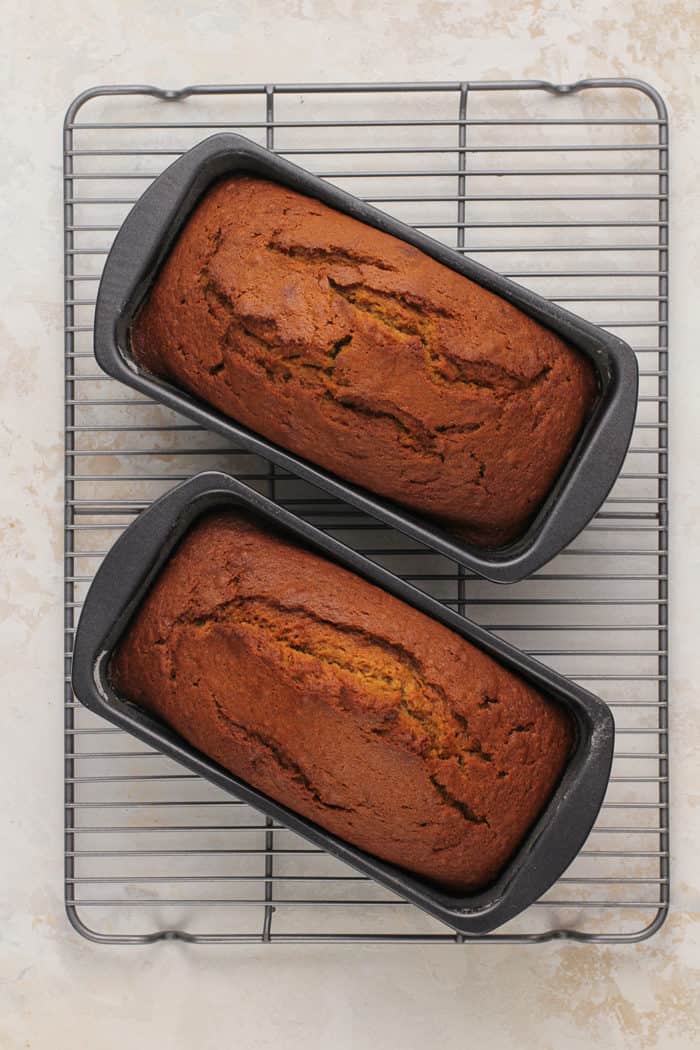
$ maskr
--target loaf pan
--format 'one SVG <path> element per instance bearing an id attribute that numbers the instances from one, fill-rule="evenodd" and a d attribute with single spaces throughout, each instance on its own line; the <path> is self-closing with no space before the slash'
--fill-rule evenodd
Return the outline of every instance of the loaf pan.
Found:
<path id="1" fill-rule="evenodd" d="M 518 914 L 551 886 L 576 856 L 593 826 L 606 790 L 612 761 L 614 725 L 610 710 L 601 700 L 375 564 L 225 473 L 205 472 L 174 488 L 138 517 L 107 554 L 88 593 L 77 630 L 72 671 L 74 693 L 86 707 L 194 771 L 465 935 L 487 933 Z M 111 654 L 129 621 L 175 546 L 199 515 L 221 505 L 241 509 L 285 532 L 293 539 L 346 567 L 457 633 L 566 707 L 576 727 L 576 744 L 563 775 L 547 807 L 497 881 L 473 896 L 456 897 L 339 839 L 230 774 L 196 750 L 151 714 L 117 695 L 110 684 L 108 672 Z"/>
<path id="2" fill-rule="evenodd" d="M 110 375 L 229 439 L 232 443 L 260 455 L 494 582 L 516 582 L 538 569 L 572 541 L 603 503 L 619 472 L 629 443 L 636 409 L 638 375 L 635 355 L 623 341 L 432 239 L 234 133 L 207 138 L 167 168 L 144 193 L 126 219 L 107 258 L 97 298 L 95 321 L 95 354 L 100 367 Z M 435 521 L 418 516 L 395 503 L 349 483 L 270 442 L 169 383 L 142 370 L 131 357 L 130 325 L 175 239 L 202 195 L 222 176 L 245 172 L 277 181 L 416 246 L 435 259 L 521 308 L 575 346 L 592 361 L 598 377 L 599 399 L 565 467 L 527 531 L 509 546 L 488 550 L 465 543 Z"/>

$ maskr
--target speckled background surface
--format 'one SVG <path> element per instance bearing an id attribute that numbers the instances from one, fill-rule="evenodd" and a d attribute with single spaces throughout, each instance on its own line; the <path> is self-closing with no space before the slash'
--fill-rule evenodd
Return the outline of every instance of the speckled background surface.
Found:
<path id="1" fill-rule="evenodd" d="M 700 369 L 697 346 L 700 306 L 697 290 L 700 139 L 698 134 L 700 10 L 697 0 L 530 0 L 402 0 L 268 0 L 264 3 L 204 3 L 35 0 L 21 4 L 1 3 L 3 120 L 0 273 L 1 325 L 0 650 L 3 672 L 0 873 L 0 1047 L 108 1050 L 119 1047 L 331 1047 L 490 1047 L 499 1050 L 535 1045 L 542 1050 L 587 1047 L 691 1048 L 700 1045 L 700 704 L 697 680 L 697 594 L 700 539 Z M 63 916 L 61 873 L 61 582 L 62 560 L 61 120 L 68 100 L 94 83 L 142 81 L 177 86 L 190 82 L 544 78 L 559 81 L 610 75 L 640 76 L 662 90 L 671 111 L 672 157 L 672 556 L 675 579 L 672 596 L 673 914 L 659 935 L 637 947 L 585 947 L 566 943 L 527 948 L 255 947 L 190 948 L 178 943 L 138 949 L 96 947 L 77 938 Z"/>

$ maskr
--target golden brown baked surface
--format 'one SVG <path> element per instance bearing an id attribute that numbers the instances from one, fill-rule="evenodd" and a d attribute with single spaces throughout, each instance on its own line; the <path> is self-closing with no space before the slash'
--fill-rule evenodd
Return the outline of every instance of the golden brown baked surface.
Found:
<path id="1" fill-rule="evenodd" d="M 205 196 L 180 235 L 131 331 L 134 357 L 144 368 L 170 381 L 272 441 L 346 479 L 444 523 L 476 545 L 499 546 L 521 535 L 560 473 L 594 401 L 597 383 L 590 363 L 553 333 L 508 303 L 403 242 L 271 181 L 240 175 L 219 184 Z"/>
<path id="2" fill-rule="evenodd" d="M 568 713 L 458 635 L 352 573 L 229 511 L 220 511 L 200 519 L 188 533 L 150 591 L 118 647 L 110 669 L 118 693 L 158 714 L 190 743 L 248 783 L 354 845 L 456 892 L 470 892 L 492 881 L 503 868 L 546 803 L 562 773 L 573 739 Z"/>

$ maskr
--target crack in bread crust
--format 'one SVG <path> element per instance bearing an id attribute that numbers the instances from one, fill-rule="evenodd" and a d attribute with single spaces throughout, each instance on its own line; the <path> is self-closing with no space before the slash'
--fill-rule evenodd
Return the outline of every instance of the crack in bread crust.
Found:
<path id="1" fill-rule="evenodd" d="M 317 246 L 311 247 L 295 244 L 283 244 L 271 238 L 264 246 L 270 251 L 292 258 L 316 262 L 321 262 L 326 265 L 369 265 L 383 271 L 396 272 L 397 268 L 380 259 L 348 248 L 334 247 L 325 248 Z"/>
<path id="2" fill-rule="evenodd" d="M 397 702 L 404 713 L 419 726 L 422 735 L 426 735 L 436 753 L 442 750 L 447 739 L 457 736 L 466 737 L 470 729 L 465 715 L 455 714 L 443 688 L 437 683 L 427 679 L 421 665 L 411 653 L 380 636 L 352 626 L 325 619 L 311 612 L 303 606 L 288 605 L 265 596 L 246 595 L 233 597 L 202 613 L 182 613 L 170 623 L 167 630 L 154 644 L 167 647 L 175 630 L 183 627 L 208 628 L 219 625 L 263 631 L 277 645 L 307 656 L 353 676 L 362 690 L 371 691 L 375 697 L 390 699 L 392 712 Z M 465 749 L 482 750 L 480 741 L 464 739 Z"/>
<path id="3" fill-rule="evenodd" d="M 204 614 L 184 613 L 171 622 L 168 632 L 155 643 L 167 646 L 175 631 L 183 628 L 210 629 L 216 625 L 262 632 L 275 646 L 306 656 L 348 676 L 359 695 L 366 694 L 384 703 L 382 725 L 369 728 L 370 733 L 380 735 L 401 724 L 411 732 L 410 740 L 398 735 L 392 744 L 419 753 L 426 758 L 457 763 L 466 778 L 464 786 L 468 792 L 469 762 L 466 756 L 472 756 L 483 762 L 492 762 L 492 756 L 470 732 L 467 718 L 455 712 L 441 686 L 427 680 L 420 665 L 410 653 L 376 635 L 318 617 L 303 607 L 288 606 L 266 597 L 248 595 L 230 599 Z M 475 813 L 466 801 L 448 797 L 448 789 L 430 779 L 442 801 L 451 805 L 474 823 L 489 824 L 486 818 Z M 297 766 L 295 778 L 313 793 Z M 212 696 L 221 717 L 226 717 L 223 705 Z M 232 721 L 241 731 L 254 735 L 256 731 Z M 325 702 L 335 704 L 330 693 Z M 266 744 L 273 750 L 275 744 L 269 739 Z"/>
<path id="4" fill-rule="evenodd" d="M 483 824 L 490 827 L 488 819 L 483 815 L 476 814 L 472 808 L 466 803 L 455 796 L 439 781 L 435 775 L 431 775 L 429 779 L 445 804 L 459 812 L 468 822 L 476 824 Z"/>
<path id="5" fill-rule="evenodd" d="M 174 619 L 167 634 L 158 640 L 157 645 L 167 645 L 174 631 L 185 628 L 208 629 L 218 625 L 264 632 L 275 646 L 308 656 L 326 666 L 351 676 L 357 689 L 375 697 L 381 696 L 390 703 L 385 721 L 396 730 L 397 716 L 407 722 L 418 737 L 411 745 L 398 738 L 394 743 L 427 758 L 457 762 L 461 770 L 469 769 L 464 757 L 471 754 L 488 763 L 493 757 L 483 749 L 481 741 L 468 734 L 468 720 L 462 715 L 454 714 L 441 687 L 425 679 L 419 663 L 409 652 L 377 635 L 328 621 L 301 607 L 286 606 L 267 597 L 248 595 L 232 598 L 206 613 L 184 614 Z M 327 802 L 299 764 L 269 736 L 251 728 L 231 717 L 217 697 L 209 692 L 219 718 L 266 749 L 303 789 L 322 806 L 353 813 L 353 807 Z M 433 774 L 428 778 L 441 800 L 471 824 L 490 824 L 484 815 L 476 814 L 469 803 L 455 795 Z M 333 697 L 329 694 L 325 701 L 334 705 Z"/>
<path id="6" fill-rule="evenodd" d="M 432 319 L 436 317 L 453 318 L 449 311 L 439 309 L 427 302 L 398 293 L 380 290 L 365 282 L 360 282 L 344 285 L 329 276 L 329 284 L 336 293 L 358 310 L 367 314 L 400 336 L 418 337 L 426 353 L 429 379 L 439 384 L 459 383 L 489 392 L 498 400 L 505 400 L 517 393 L 530 389 L 546 379 L 552 369 L 547 365 L 532 377 L 523 377 L 492 361 L 465 360 L 447 352 L 440 344 L 439 334 L 435 330 Z M 460 426 L 459 421 L 446 427 Z"/>
<path id="7" fill-rule="evenodd" d="M 350 813 L 354 812 L 356 807 L 351 807 L 329 802 L 323 798 L 320 791 L 301 767 L 281 746 L 270 737 L 248 727 L 232 718 L 226 711 L 223 705 L 216 698 L 211 697 L 218 716 L 228 729 L 241 736 L 248 742 L 252 742 L 273 758 L 274 762 L 289 775 L 291 780 L 297 783 L 317 804 L 325 809 L 342 811 Z"/>
<path id="8" fill-rule="evenodd" d="M 362 417 L 387 421 L 395 428 L 399 442 L 421 454 L 444 460 L 444 455 L 436 446 L 436 438 L 417 418 L 399 410 L 388 401 L 380 403 L 345 392 L 334 379 L 335 366 L 339 355 L 352 343 L 352 336 L 348 335 L 332 341 L 324 351 L 324 364 L 316 364 L 304 357 L 305 348 L 298 344 L 286 344 L 255 329 L 255 318 L 248 319 L 239 315 L 229 294 L 216 286 L 207 273 L 203 271 L 203 294 L 209 303 L 216 302 L 226 313 L 228 321 L 223 342 L 226 352 L 253 363 L 263 370 L 268 380 L 277 383 L 286 383 L 294 377 L 302 385 L 317 390 L 320 396 L 343 412 Z M 217 375 L 222 369 L 218 362 L 213 368 Z"/>

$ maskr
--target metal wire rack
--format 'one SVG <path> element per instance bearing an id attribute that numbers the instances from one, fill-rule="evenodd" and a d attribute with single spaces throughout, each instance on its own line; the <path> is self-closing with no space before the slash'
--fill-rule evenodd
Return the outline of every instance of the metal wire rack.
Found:
<path id="1" fill-rule="evenodd" d="M 616 713 L 617 745 L 612 781 L 599 819 L 579 857 L 543 900 L 486 940 L 530 942 L 562 937 L 590 941 L 637 941 L 662 924 L 669 901 L 667 709 L 667 601 L 668 127 L 664 103 L 652 87 L 632 80 L 599 80 L 559 86 L 542 82 L 208 86 L 172 91 L 140 86 L 95 88 L 76 98 L 67 112 L 64 136 L 65 302 L 65 888 L 68 917 L 83 936 L 106 943 L 141 943 L 170 937 L 194 941 L 420 941 L 453 943 L 462 937 L 93 716 L 74 701 L 69 680 L 73 635 L 86 589 L 106 549 L 138 512 L 172 484 L 205 467 L 223 467 L 603 696 Z M 641 393 L 633 442 L 622 475 L 597 517 L 571 547 L 527 582 L 505 588 L 474 578 L 458 566 L 412 543 L 101 375 L 92 356 L 93 305 L 102 265 L 115 233 L 133 201 L 172 159 L 217 128 L 239 131 L 627 338 L 640 357 Z"/>

